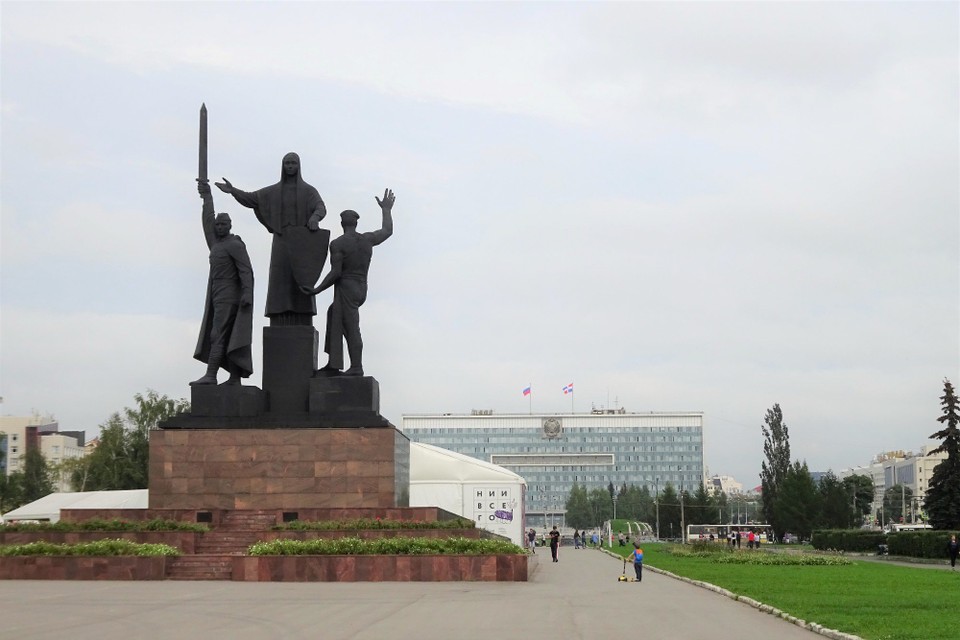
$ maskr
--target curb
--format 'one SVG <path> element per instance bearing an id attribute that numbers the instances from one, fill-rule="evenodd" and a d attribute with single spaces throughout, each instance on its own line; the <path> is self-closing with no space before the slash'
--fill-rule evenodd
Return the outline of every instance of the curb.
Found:
<path id="1" fill-rule="evenodd" d="M 780 618 L 797 626 L 835 640 L 864 640 L 861 637 L 825 627 L 815 622 L 810 622 L 797 618 L 770 605 L 764 604 L 751 598 L 737 594 L 713 584 L 680 576 L 668 571 L 644 564 L 644 569 L 709 590 L 734 600 L 748 605 L 760 611 Z M 621 560 L 622 556 L 602 548 L 603 553 Z"/>

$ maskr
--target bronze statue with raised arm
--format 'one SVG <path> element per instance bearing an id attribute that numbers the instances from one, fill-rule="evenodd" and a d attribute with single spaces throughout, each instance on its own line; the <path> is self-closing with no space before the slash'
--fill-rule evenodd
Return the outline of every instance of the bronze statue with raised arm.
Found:
<path id="1" fill-rule="evenodd" d="M 245 245 L 239 236 L 231 234 L 232 223 L 228 214 L 220 213 L 214 216 L 214 205 L 209 183 L 199 178 L 198 190 L 203 201 L 202 212 L 202 224 L 209 251 L 210 267 L 203 320 L 194 357 L 208 365 L 206 374 L 190 385 L 216 385 L 219 368 L 225 369 L 231 376 L 224 384 L 239 385 L 241 378 L 250 377 L 253 371 L 251 354 L 252 332 L 253 271 Z"/>
<path id="2" fill-rule="evenodd" d="M 325 351 L 329 357 L 328 363 L 318 372 L 323 375 L 363 376 L 362 355 L 363 346 L 359 323 L 359 308 L 365 301 L 367 293 L 367 277 L 373 253 L 373 247 L 382 243 L 393 234 L 392 208 L 395 201 L 394 193 L 386 188 L 382 199 L 375 197 L 382 213 L 382 227 L 377 231 L 361 233 L 357 231 L 359 215 L 354 210 L 345 210 L 340 215 L 344 234 L 330 243 L 330 255 L 331 269 L 316 288 L 302 287 L 303 292 L 313 295 L 334 286 L 334 299 L 328 310 L 325 340 Z M 343 350 L 343 340 L 346 340 L 351 366 L 341 374 L 344 365 Z"/>

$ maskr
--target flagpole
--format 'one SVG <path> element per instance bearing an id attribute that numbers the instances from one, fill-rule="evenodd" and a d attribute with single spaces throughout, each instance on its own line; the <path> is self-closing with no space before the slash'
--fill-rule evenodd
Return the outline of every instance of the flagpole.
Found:
<path id="1" fill-rule="evenodd" d="M 528 383 L 528 387 L 530 391 L 528 399 L 528 406 L 529 414 L 532 415 L 532 383 Z"/>

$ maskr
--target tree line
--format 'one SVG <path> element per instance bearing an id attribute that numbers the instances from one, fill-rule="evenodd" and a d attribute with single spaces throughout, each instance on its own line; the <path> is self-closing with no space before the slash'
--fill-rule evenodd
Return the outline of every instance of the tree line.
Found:
<path id="1" fill-rule="evenodd" d="M 6 512 L 39 499 L 55 491 L 58 478 L 66 477 L 74 491 L 143 489 L 148 488 L 149 431 L 156 428 L 159 423 L 175 415 L 189 410 L 190 404 L 184 399 L 174 400 L 148 389 L 145 394 L 134 394 L 135 404 L 111 415 L 99 428 L 99 443 L 86 457 L 63 461 L 60 465 L 51 465 L 35 446 L 27 451 L 21 459 L 20 469 L 5 477 L 0 473 L 0 513 Z"/>
<path id="2" fill-rule="evenodd" d="M 881 513 L 869 514 L 873 497 L 873 481 L 867 476 L 855 475 L 839 480 L 831 473 L 814 482 L 805 461 L 791 460 L 788 429 L 779 405 L 775 404 L 766 414 L 762 428 L 765 458 L 761 466 L 762 508 L 767 523 L 771 525 L 778 540 L 788 531 L 805 538 L 815 529 L 857 527 L 876 518 L 884 523 L 904 521 L 910 522 L 915 513 L 911 488 L 899 485 L 885 489 Z M 942 415 L 936 419 L 944 426 L 929 437 L 943 441 L 931 454 L 943 452 L 948 456 L 934 468 L 923 503 L 929 524 L 936 529 L 960 529 L 960 412 L 955 391 L 950 381 L 945 379 L 941 399 Z"/>

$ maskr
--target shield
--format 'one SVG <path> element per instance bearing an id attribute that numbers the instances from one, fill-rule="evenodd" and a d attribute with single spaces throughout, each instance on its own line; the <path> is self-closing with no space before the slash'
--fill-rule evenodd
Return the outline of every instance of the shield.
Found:
<path id="1" fill-rule="evenodd" d="M 282 236 L 277 236 L 288 256 L 296 284 L 313 288 L 319 279 L 328 254 L 330 231 L 325 229 L 320 229 L 312 231 L 305 227 L 287 227 Z"/>

